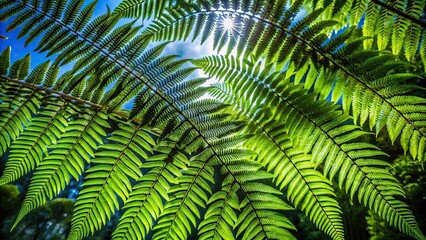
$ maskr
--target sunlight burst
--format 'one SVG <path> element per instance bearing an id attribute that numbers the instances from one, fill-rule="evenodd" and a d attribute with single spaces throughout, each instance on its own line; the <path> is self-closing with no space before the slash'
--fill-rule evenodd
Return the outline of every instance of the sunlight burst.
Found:
<path id="1" fill-rule="evenodd" d="M 233 21 L 232 17 L 227 17 L 223 19 L 222 24 L 224 29 L 228 31 L 232 31 L 234 27 L 234 19 Z"/>

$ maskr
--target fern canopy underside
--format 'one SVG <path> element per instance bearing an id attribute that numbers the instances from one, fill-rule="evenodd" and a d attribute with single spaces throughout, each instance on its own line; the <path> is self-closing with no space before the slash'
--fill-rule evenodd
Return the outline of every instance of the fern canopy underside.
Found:
<path id="1" fill-rule="evenodd" d="M 426 135 L 426 102 L 423 85 L 426 53 L 424 41 L 423 1 L 353 0 L 349 1 L 257 0 L 124 0 L 114 9 L 94 17 L 97 2 L 78 0 L 2 0 L 0 4 L 0 21 L 8 21 L 7 31 L 19 31 L 18 38 L 25 38 L 25 44 L 36 43 L 35 51 L 47 54 L 50 60 L 31 68 L 31 55 L 26 55 L 11 63 L 11 47 L 0 50 L 0 154 L 7 158 L 0 184 L 10 183 L 31 173 L 29 187 L 12 229 L 30 212 L 58 195 L 73 181 L 82 181 L 82 188 L 76 201 L 68 239 L 83 239 L 101 229 L 115 214 L 120 213 L 120 219 L 112 235 L 112 239 L 185 239 L 195 236 L 199 239 L 294 239 L 295 225 L 285 216 L 295 208 L 303 212 L 316 227 L 334 239 L 345 239 L 345 225 L 335 188 L 339 188 L 402 232 L 416 239 L 425 239 L 408 205 L 401 201 L 406 195 L 397 180 L 390 172 L 387 154 L 371 143 L 364 142 L 362 137 L 372 131 L 379 137 L 386 128 L 393 143 L 398 144 L 417 161 L 425 161 Z M 203 58 L 184 59 L 163 49 L 176 41 L 199 41 L 203 44 L 210 38 L 217 53 Z M 149 20 L 145 26 L 136 25 L 138 19 Z M 63 65 L 73 66 L 67 71 L 60 71 Z M 217 79 L 217 84 L 209 84 L 208 78 Z M 225 21 L 233 21 L 232 27 L 224 26 Z M 201 71 L 208 77 L 197 77 Z"/>

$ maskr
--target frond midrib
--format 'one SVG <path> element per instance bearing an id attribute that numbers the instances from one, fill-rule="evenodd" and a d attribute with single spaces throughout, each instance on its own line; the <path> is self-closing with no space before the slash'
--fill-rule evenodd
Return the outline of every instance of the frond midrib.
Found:
<path id="1" fill-rule="evenodd" d="M 226 204 L 227 206 L 228 199 L 232 191 L 232 186 L 236 183 L 234 183 L 229 186 L 228 191 L 226 191 L 226 195 L 224 199 L 224 203 L 222 204 L 220 208 L 221 208 L 218 215 L 219 217 L 219 219 L 224 219 L 222 216 L 222 213 L 225 209 Z M 219 224 L 219 220 L 217 222 L 216 220 L 215 226 L 213 231 L 216 233 L 218 233 L 217 229 L 218 229 Z"/>
<path id="2" fill-rule="evenodd" d="M 108 107 L 107 106 L 103 106 L 93 102 L 73 96 L 73 95 L 61 92 L 53 89 L 49 87 L 43 87 L 45 86 L 31 84 L 27 82 L 21 80 L 15 79 L 10 78 L 6 76 L 0 75 L 0 79 L 4 80 L 4 82 L 10 82 L 15 83 L 27 88 L 30 88 L 36 91 L 41 91 L 55 95 L 70 101 L 74 101 L 78 103 L 87 105 L 96 109 L 108 109 Z M 120 112 L 118 111 L 114 113 L 120 114 Z"/>
<path id="3" fill-rule="evenodd" d="M 207 165 L 209 161 L 214 157 L 212 156 L 210 156 L 210 158 L 205 160 L 203 163 L 203 165 L 198 169 L 197 174 L 193 177 L 191 182 L 184 195 L 182 198 L 182 202 L 186 202 L 185 201 L 185 200 L 188 196 L 192 187 L 196 182 L 196 181 L 201 175 L 201 173 Z M 182 208 L 184 204 L 182 203 L 180 205 L 179 203 L 179 208 L 175 211 L 174 216 L 171 222 L 173 223 L 170 225 L 173 225 L 174 221 L 175 223 L 178 216 L 178 213 Z M 166 237 L 170 236 L 170 231 L 173 229 L 171 228 L 170 227 L 165 238 L 165 239 L 169 239 Z"/>

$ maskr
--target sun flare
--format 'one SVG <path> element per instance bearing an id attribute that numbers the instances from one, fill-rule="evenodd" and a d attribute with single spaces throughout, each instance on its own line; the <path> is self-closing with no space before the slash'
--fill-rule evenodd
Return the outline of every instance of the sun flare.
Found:
<path id="1" fill-rule="evenodd" d="M 223 19 L 222 24 L 224 29 L 228 31 L 231 31 L 234 27 L 234 21 L 231 17 L 227 17 Z"/>

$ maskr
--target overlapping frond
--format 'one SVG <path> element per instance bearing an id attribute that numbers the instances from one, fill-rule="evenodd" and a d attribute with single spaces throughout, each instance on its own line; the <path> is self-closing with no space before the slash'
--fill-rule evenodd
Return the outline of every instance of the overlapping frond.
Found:
<path id="1" fill-rule="evenodd" d="M 213 106 L 205 105 L 212 102 L 208 100 L 201 100 L 193 110 L 184 112 L 193 116 L 188 122 L 184 122 L 173 128 L 170 136 L 178 139 L 181 147 L 190 153 L 202 147 L 199 153 L 190 158 L 188 167 L 182 171 L 183 176 L 177 178 L 178 183 L 170 188 L 170 200 L 166 204 L 157 224 L 154 228 L 153 239 L 185 239 L 196 227 L 201 216 L 200 209 L 205 208 L 209 197 L 212 193 L 209 186 L 214 183 L 214 165 L 222 166 L 222 171 L 225 175 L 225 180 L 235 182 L 239 188 L 246 200 L 251 202 L 247 206 L 246 213 L 256 213 L 255 216 L 251 215 L 247 220 L 258 226 L 254 229 L 243 227 L 240 232 L 244 232 L 249 237 L 259 235 L 267 239 L 277 239 L 273 232 L 290 234 L 286 229 L 292 225 L 273 226 L 270 222 L 277 219 L 284 220 L 284 216 L 269 214 L 274 208 L 270 209 L 255 205 L 256 199 L 254 195 L 259 194 L 261 190 L 245 189 L 246 184 L 252 181 L 270 177 L 262 173 L 254 162 L 246 159 L 251 153 L 244 150 L 239 150 L 234 147 L 240 145 L 243 138 L 232 136 L 234 132 L 238 131 L 239 127 L 233 123 L 225 121 L 221 123 L 217 119 L 224 119 L 223 114 L 209 116 L 205 113 L 218 111 L 221 104 L 217 102 Z"/>
<path id="2" fill-rule="evenodd" d="M 220 28 L 220 19 L 224 13 L 233 15 L 235 23 L 240 23 L 233 34 L 235 42 L 228 41 L 228 53 L 237 48 L 237 55 L 244 54 L 252 54 L 256 57 L 265 56 L 267 62 L 279 62 L 279 66 L 285 66 L 286 60 L 290 60 L 290 68 L 297 71 L 300 76 L 305 75 L 307 70 L 311 69 L 306 87 L 310 87 L 314 83 L 325 98 L 333 88 L 333 100 L 337 101 L 343 88 L 347 90 L 344 101 L 344 110 L 349 113 L 350 106 L 356 106 L 353 116 L 357 119 L 361 109 L 365 109 L 364 116 L 370 116 L 371 123 L 375 123 L 382 107 L 385 114 L 391 113 L 397 117 L 388 119 L 388 126 L 394 133 L 392 139 L 394 140 L 402 134 L 401 143 L 406 151 L 410 151 L 414 158 L 423 159 L 424 146 L 423 142 L 424 136 L 422 111 L 422 100 L 418 98 L 411 103 L 415 107 L 406 107 L 401 101 L 394 103 L 390 98 L 383 95 L 384 91 L 399 90 L 393 94 L 400 95 L 416 88 L 412 83 L 399 88 L 395 86 L 385 89 L 375 89 L 367 84 L 385 76 L 392 68 L 392 64 L 399 65 L 403 63 L 393 63 L 390 55 L 379 56 L 380 52 L 367 51 L 360 53 L 357 47 L 363 39 L 357 40 L 342 48 L 342 44 L 349 39 L 354 28 L 350 28 L 336 38 L 329 40 L 321 31 L 326 27 L 334 23 L 328 21 L 322 22 L 315 22 L 321 13 L 321 9 L 316 10 L 295 23 L 292 22 L 292 14 L 299 8 L 302 1 L 295 2 L 288 11 L 273 15 L 279 22 L 273 21 L 268 19 L 267 5 L 251 10 L 250 8 L 256 1 L 250 2 L 246 12 L 238 5 L 232 5 L 224 1 L 217 5 L 212 5 L 208 3 L 202 8 L 190 8 L 174 10 L 167 16 L 159 19 L 149 30 L 156 39 L 185 39 L 192 30 L 195 37 L 201 35 L 202 41 L 212 34 L 216 42 L 230 32 Z M 360 93 L 366 90 L 369 94 L 362 96 L 374 99 L 374 101 L 363 100 L 349 105 L 349 100 L 358 101 L 352 93 Z M 337 88 L 333 83 L 334 75 L 343 79 L 335 81 Z M 378 120 L 377 132 L 384 126 Z M 391 62 L 378 69 L 378 65 L 386 62 Z M 222 32 L 221 36 L 212 33 L 217 31 Z M 406 126 L 406 130 L 402 132 L 401 126 Z M 412 79 L 411 75 L 406 75 L 406 79 Z M 257 35 L 251 32 L 258 32 L 263 34 Z M 401 81 L 399 76 L 395 83 Z M 358 91 L 352 91 L 357 86 Z M 366 73 L 361 76 L 357 73 Z M 399 72 L 405 72 L 402 68 Z M 400 105 L 404 105 L 402 111 Z M 374 107 L 370 103 L 375 103 Z M 333 76 L 329 77 L 330 72 Z M 221 9 L 227 6 L 225 10 Z M 362 64 L 358 64 L 361 60 Z"/>
<path id="3" fill-rule="evenodd" d="M 211 194 L 210 184 L 214 183 L 213 172 L 213 167 L 207 165 L 209 162 L 204 159 L 190 161 L 187 169 L 183 171 L 183 176 L 180 177 L 177 184 L 169 189 L 170 199 L 164 206 L 164 210 L 160 216 L 157 225 L 155 225 L 153 239 L 187 239 L 189 234 L 194 226 L 197 224 L 197 218 L 200 219 L 200 212 L 198 208 L 204 208 L 207 201 L 208 195 L 206 194 Z"/>
<path id="4" fill-rule="evenodd" d="M 362 38 L 347 44 L 343 44 L 339 39 L 340 44 L 336 44 L 327 50 L 332 52 L 327 60 L 330 67 L 337 66 L 334 71 L 319 65 L 308 64 L 299 75 L 306 73 L 305 88 L 312 88 L 324 98 L 330 95 L 333 102 L 342 101 L 343 110 L 353 116 L 354 122 L 362 126 L 367 121 L 371 129 L 375 129 L 377 135 L 386 126 L 392 142 L 399 140 L 404 150 L 410 152 L 414 159 L 424 161 L 426 134 L 424 123 L 425 117 L 424 98 L 416 96 L 415 92 L 422 89 L 417 83 L 421 80 L 421 76 L 411 73 L 409 64 L 395 60 L 392 55 L 371 50 L 367 51 L 359 50 Z M 293 70 L 300 71 L 293 67 L 289 67 Z M 324 47 L 328 48 L 329 44 Z"/>
<path id="5" fill-rule="evenodd" d="M 379 122 L 376 126 L 377 132 L 385 125 L 376 118 L 380 115 L 380 108 L 384 108 L 384 114 L 392 113 L 396 118 L 388 118 L 388 128 L 393 132 L 392 141 L 402 134 L 401 143 L 406 151 L 410 151 L 414 158 L 423 160 L 424 150 L 423 110 L 421 106 L 423 100 L 419 98 L 410 98 L 411 103 L 394 102 L 392 98 L 401 95 L 416 89 L 413 79 L 415 76 L 408 74 L 404 76 L 409 82 L 402 80 L 400 74 L 394 82 L 395 86 L 379 87 L 368 86 L 369 82 L 380 81 L 379 78 L 385 78 L 388 73 L 393 70 L 392 66 L 403 64 L 394 61 L 392 56 L 388 54 L 381 56 L 381 52 L 363 51 L 356 47 L 365 39 L 361 38 L 344 46 L 344 42 L 349 39 L 354 28 L 350 28 L 331 40 L 320 31 L 333 22 L 317 22 L 310 26 L 321 13 L 321 9 L 315 11 L 293 24 L 291 13 L 298 9 L 301 1 L 291 7 L 295 8 L 273 16 L 279 16 L 281 20 L 277 23 L 268 19 L 269 15 L 264 12 L 259 13 L 259 17 L 256 17 L 256 11 L 247 10 L 247 12 L 242 11 L 239 5 L 222 10 L 215 10 L 227 6 L 225 0 L 222 5 L 214 6 L 206 4 L 206 9 L 189 8 L 189 10 L 175 10 L 170 16 L 161 18 L 149 29 L 157 39 L 176 39 L 185 38 L 194 26 L 200 26 L 202 39 L 205 39 L 216 30 L 224 32 L 220 27 L 220 15 L 215 12 L 235 14 L 235 23 L 240 22 L 242 27 L 235 30 L 236 45 L 229 42 L 228 47 L 228 52 L 237 49 L 237 55 L 244 54 L 252 54 L 256 57 L 265 56 L 267 62 L 279 62 L 278 66 L 285 66 L 286 60 L 290 60 L 290 70 L 296 70 L 301 80 L 309 68 L 311 70 L 307 80 L 308 84 L 304 87 L 308 88 L 314 84 L 323 97 L 327 97 L 330 91 L 334 91 L 332 100 L 337 101 L 345 88 L 344 110 L 348 113 L 351 106 L 355 107 L 353 113 L 356 121 L 363 111 L 362 125 L 366 118 L 370 117 L 370 125 Z M 272 33 L 272 35 L 243 35 L 258 29 L 268 27 L 268 31 L 262 29 L 262 33 Z M 363 94 L 364 100 L 360 101 L 353 94 L 365 91 L 370 94 Z M 396 73 L 402 73 L 406 71 L 402 66 Z M 194 36 L 198 36 L 197 28 L 194 29 Z M 402 132 L 401 126 L 406 126 L 406 130 Z M 388 96 L 384 95 L 389 91 L 393 92 Z M 211 22 L 212 26 L 207 26 L 206 22 Z M 337 77 L 343 80 L 332 81 Z M 244 48 L 238 48 L 240 42 Z M 365 99 L 370 97 L 372 101 Z M 404 107 L 408 104 L 412 107 Z M 244 21 L 237 17 L 244 18 Z M 215 40 L 219 39 L 214 35 Z M 404 85 L 399 87 L 395 85 Z M 349 104 L 351 99 L 353 103 Z"/>
<path id="6" fill-rule="evenodd" d="M 258 181 L 270 178 L 268 174 L 262 172 L 254 174 L 253 170 L 255 170 L 261 166 L 247 161 L 234 161 L 235 163 L 231 164 L 232 169 L 223 167 L 222 171 L 228 171 L 239 184 L 240 190 L 244 192 L 244 196 L 240 203 L 240 213 L 235 224 L 237 229 L 236 237 L 244 239 L 295 239 L 289 230 L 295 230 L 294 225 L 284 216 L 284 211 L 293 209 L 279 197 L 282 193 L 274 188 Z M 225 182 L 230 181 L 228 176 Z"/>
<path id="7" fill-rule="evenodd" d="M 376 212 L 400 230 L 420 239 L 423 237 L 411 213 L 403 203 L 393 197 L 393 195 L 405 195 L 394 177 L 382 167 L 389 165 L 379 157 L 385 154 L 370 144 L 356 141 L 356 137 L 366 134 L 357 127 L 347 124 L 349 117 L 337 110 L 335 106 L 322 100 L 316 101 L 316 96 L 307 92 L 301 84 L 295 85 L 290 82 L 291 77 L 286 77 L 284 73 L 274 72 L 268 67 L 263 71 L 256 69 L 252 63 L 239 61 L 234 58 L 216 57 L 199 59 L 196 63 L 212 75 L 222 79 L 231 86 L 232 90 L 221 91 L 223 95 L 230 97 L 237 96 L 237 101 L 249 106 L 259 104 L 260 108 L 244 109 L 254 118 L 271 119 L 265 121 L 264 125 L 274 130 L 274 135 L 269 135 L 271 139 L 276 136 L 280 136 L 275 132 L 285 131 L 296 147 L 307 153 L 312 152 L 312 159 L 316 166 L 323 165 L 323 174 L 331 179 L 337 176 L 340 187 L 345 189 L 352 198 L 357 191 L 359 201 Z M 294 192 L 289 186 L 289 197 Z M 265 103 L 269 103 L 269 108 L 263 107 Z M 299 184 L 296 189 L 302 191 Z M 310 176 L 306 172 L 303 177 Z M 308 168 L 304 163 L 303 168 Z M 313 178 L 319 174 L 313 174 Z M 298 173 L 293 170 L 292 174 Z M 311 174 L 316 172 L 312 170 Z"/>
<path id="8" fill-rule="evenodd" d="M 199 228 L 198 234 L 200 240 L 207 239 L 235 239 L 232 229 L 235 224 L 237 220 L 237 216 L 235 210 L 239 210 L 239 202 L 237 194 L 238 187 L 235 183 L 223 185 L 221 190 L 213 194 L 210 198 L 207 203 L 209 207 L 206 211 L 204 218 L 201 222 L 198 228 Z"/>
<path id="9" fill-rule="evenodd" d="M 19 136 L 17 140 L 11 145 L 6 167 L 0 180 L 0 184 L 8 183 L 17 179 L 35 168 L 41 161 L 47 152 L 47 148 L 53 143 L 56 143 L 56 141 L 65 130 L 65 128 L 68 124 L 66 119 L 68 114 L 66 110 L 67 106 L 67 102 L 60 102 L 55 105 L 55 101 L 51 101 L 47 100 L 48 104 L 42 107 L 40 111 L 37 112 L 37 117 L 32 118 L 30 125 Z M 40 103 L 43 105 L 43 98 Z"/>
<path id="10" fill-rule="evenodd" d="M 375 39 L 367 40 L 364 44 L 365 49 L 370 49 L 375 43 L 379 50 L 391 49 L 394 55 L 404 54 L 409 61 L 413 61 L 415 55 L 418 51 L 418 48 L 424 49 L 425 47 L 421 42 L 421 33 L 426 26 L 426 22 L 420 19 L 425 5 L 425 1 L 407 0 L 392 1 L 388 0 L 352 0 L 348 1 L 344 0 L 333 0 L 328 2 L 320 1 L 303 1 L 306 7 L 314 9 L 325 8 L 325 10 L 321 17 L 323 19 L 334 19 L 340 22 L 342 26 L 347 24 L 354 25 L 363 24 L 362 32 L 364 36 L 373 37 Z"/>
<path id="11" fill-rule="evenodd" d="M 64 132 L 60 137 L 55 144 L 48 148 L 50 151 L 48 156 L 44 157 L 31 179 L 30 185 L 22 206 L 16 220 L 15 225 L 29 212 L 51 200 L 67 187 L 73 177 L 77 181 L 85 170 L 85 164 L 90 162 L 98 145 L 103 143 L 102 137 L 105 137 L 106 133 L 102 128 L 108 128 L 107 118 L 106 114 L 98 111 L 94 111 L 90 109 L 86 109 L 86 114 L 78 114 L 78 117 L 68 122 Z"/>

